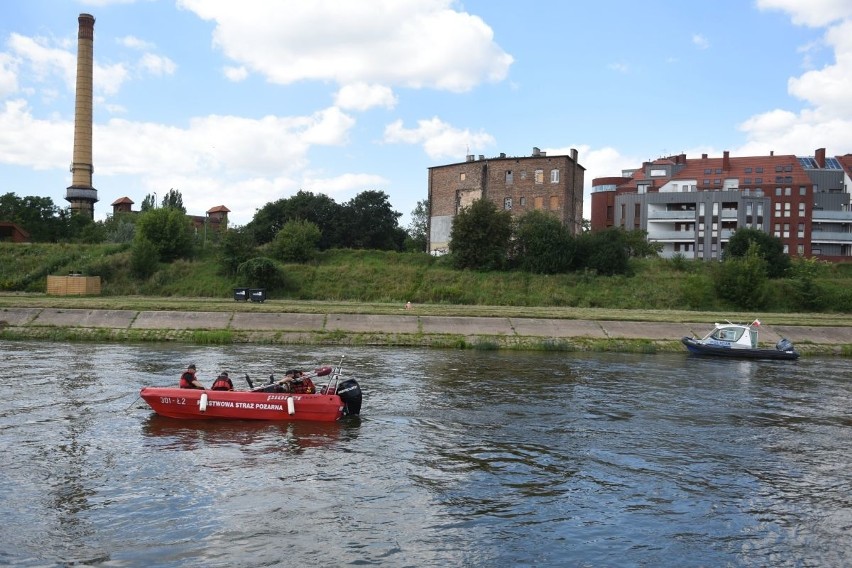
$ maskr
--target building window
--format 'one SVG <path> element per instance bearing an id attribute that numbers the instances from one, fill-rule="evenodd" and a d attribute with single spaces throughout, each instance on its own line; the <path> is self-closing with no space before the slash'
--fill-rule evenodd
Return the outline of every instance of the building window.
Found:
<path id="1" fill-rule="evenodd" d="M 719 178 L 715 178 L 714 181 L 714 185 L 718 185 L 717 186 L 721 184 L 721 179 Z"/>
<path id="2" fill-rule="evenodd" d="M 779 165 L 775 167 L 775 172 L 778 173 L 783 171 L 783 167 Z"/>
<path id="3" fill-rule="evenodd" d="M 704 180 L 703 178 L 703 185 L 708 185 L 710 184 L 710 180 L 705 178 Z"/>
<path id="4" fill-rule="evenodd" d="M 787 223 L 785 223 L 784 226 L 783 234 L 783 238 L 789 238 L 790 234 L 790 225 Z"/>
<path id="5" fill-rule="evenodd" d="M 799 203 L 798 206 L 798 214 L 801 218 L 805 216 L 805 203 Z"/>
<path id="6" fill-rule="evenodd" d="M 460 172 L 460 181 L 465 181 L 466 177 L 466 173 L 462 172 L 461 174 Z"/>
<path id="7" fill-rule="evenodd" d="M 707 167 L 704 171 L 705 176 L 706 175 L 708 175 L 712 174 L 712 169 L 708 168 Z"/>
<path id="8" fill-rule="evenodd" d="M 775 205 L 775 215 L 780 217 L 781 213 L 781 204 L 780 202 L 776 202 Z"/>
<path id="9" fill-rule="evenodd" d="M 755 173 L 764 173 L 764 168 L 762 167 L 759 167 L 755 168 Z"/>
<path id="10" fill-rule="evenodd" d="M 559 183 L 559 170 L 557 169 L 553 169 L 550 173 L 550 182 L 553 183 Z"/>
<path id="11" fill-rule="evenodd" d="M 543 197 L 538 196 L 534 198 L 534 208 L 538 210 L 542 209 L 543 207 Z"/>
<path id="12" fill-rule="evenodd" d="M 791 189 L 790 187 L 786 187 L 785 190 L 785 196 L 791 196 Z"/>
<path id="13" fill-rule="evenodd" d="M 792 165 L 786 165 L 784 169 L 785 172 L 792 172 Z"/>
<path id="14" fill-rule="evenodd" d="M 505 173 L 505 181 L 506 185 L 512 185 L 513 183 L 513 174 L 511 170 L 507 170 Z"/>
<path id="15" fill-rule="evenodd" d="M 550 209 L 553 210 L 557 210 L 559 207 L 559 200 L 558 196 L 551 196 L 550 199 Z"/>
<path id="16" fill-rule="evenodd" d="M 783 253 L 785 254 L 789 254 L 789 246 L 788 244 L 784 244 L 783 247 Z"/>
<path id="17" fill-rule="evenodd" d="M 522 195 L 519 199 L 519 203 L 521 207 L 525 206 L 525 197 L 523 196 Z"/>
<path id="18" fill-rule="evenodd" d="M 540 170 L 535 170 L 535 184 L 543 184 L 543 170 L 538 169 Z"/>
<path id="19" fill-rule="evenodd" d="M 507 210 L 511 210 L 512 208 L 512 199 L 511 197 L 508 197 L 504 198 L 504 209 Z"/>
<path id="20" fill-rule="evenodd" d="M 722 173 L 722 169 L 720 168 L 716 168 L 715 171 L 716 174 L 720 174 Z"/>
<path id="21" fill-rule="evenodd" d="M 750 167 L 746 167 L 744 171 L 746 172 L 744 173 L 751 174 L 752 172 L 752 168 Z"/>
<path id="22" fill-rule="evenodd" d="M 778 223 L 774 224 L 774 236 L 780 238 L 781 234 L 780 229 L 780 225 L 781 224 Z"/>
<path id="23" fill-rule="evenodd" d="M 805 196 L 807 192 L 807 190 L 805 186 L 800 186 L 799 191 L 799 195 L 801 196 Z"/>
<path id="24" fill-rule="evenodd" d="M 803 256 L 804 254 L 804 245 L 802 244 L 798 244 L 797 247 L 797 253 L 799 256 Z"/>
<path id="25" fill-rule="evenodd" d="M 752 182 L 752 178 L 744 178 L 744 184 L 746 185 L 750 185 Z"/>
<path id="26" fill-rule="evenodd" d="M 798 229 L 797 234 L 798 238 L 804 238 L 805 227 L 804 223 L 799 223 L 798 225 Z"/>
<path id="27" fill-rule="evenodd" d="M 782 190 L 780 187 L 776 187 L 775 190 L 775 196 L 780 197 L 782 194 Z"/>
<path id="28" fill-rule="evenodd" d="M 525 180 L 526 178 L 526 172 L 527 171 L 523 170 L 520 172 L 520 176 L 521 180 Z"/>
<path id="29" fill-rule="evenodd" d="M 784 204 L 784 217 L 790 217 L 791 211 L 790 203 L 788 202 Z"/>
<path id="30" fill-rule="evenodd" d="M 757 186 L 758 185 L 763 183 L 763 179 L 761 178 L 755 178 L 754 182 Z"/>

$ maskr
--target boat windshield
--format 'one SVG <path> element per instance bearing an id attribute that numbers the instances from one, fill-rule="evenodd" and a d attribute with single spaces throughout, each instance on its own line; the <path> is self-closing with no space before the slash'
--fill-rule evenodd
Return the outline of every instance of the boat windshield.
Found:
<path id="1" fill-rule="evenodd" d="M 744 328 L 738 327 L 724 327 L 716 330 L 711 334 L 711 338 L 723 341 L 734 342 L 738 341 L 744 332 Z"/>

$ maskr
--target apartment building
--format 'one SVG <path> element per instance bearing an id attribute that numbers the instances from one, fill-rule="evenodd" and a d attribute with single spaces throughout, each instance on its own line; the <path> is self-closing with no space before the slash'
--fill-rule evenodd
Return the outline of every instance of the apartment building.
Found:
<path id="1" fill-rule="evenodd" d="M 697 259 L 719 259 L 732 233 L 742 227 L 757 228 L 778 237 L 788 254 L 834 261 L 852 261 L 852 212 L 850 206 L 852 155 L 828 157 L 823 147 L 812 156 L 778 155 L 733 157 L 726 150 L 721 157 L 712 158 L 705 154 L 694 160 L 683 154 L 646 162 L 640 168 L 623 171 L 621 176 L 597 178 L 592 182 L 591 229 L 595 230 L 616 226 L 647 231 L 649 240 L 662 244 L 662 257 L 671 257 L 678 254 Z"/>
<path id="2" fill-rule="evenodd" d="M 497 158 L 468 155 L 465 162 L 429 167 L 428 194 L 429 199 L 428 232 L 428 251 L 433 254 L 447 253 L 453 219 L 460 210 L 478 199 L 486 198 L 498 207 L 517 215 L 533 210 L 543 210 L 555 216 L 576 235 L 582 230 L 584 169 L 578 162 L 578 152 L 572 149 L 570 155 L 548 156 L 538 148 L 533 148 L 532 156 L 514 157 L 501 153 Z"/>

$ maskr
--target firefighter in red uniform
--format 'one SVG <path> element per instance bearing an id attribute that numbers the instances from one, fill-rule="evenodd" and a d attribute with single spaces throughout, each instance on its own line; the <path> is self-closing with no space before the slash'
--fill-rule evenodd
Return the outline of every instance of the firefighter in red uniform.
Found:
<path id="1" fill-rule="evenodd" d="M 227 371 L 223 371 L 212 384 L 211 390 L 222 391 L 233 391 L 234 389 L 232 381 L 229 376 Z"/>
<path id="2" fill-rule="evenodd" d="M 179 384 L 180 388 L 197 389 L 205 390 L 205 388 L 196 377 L 196 365 L 191 363 L 181 375 Z"/>

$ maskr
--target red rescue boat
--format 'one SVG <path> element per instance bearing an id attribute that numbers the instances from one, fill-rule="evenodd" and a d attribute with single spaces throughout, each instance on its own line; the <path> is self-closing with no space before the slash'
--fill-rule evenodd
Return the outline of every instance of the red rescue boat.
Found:
<path id="1" fill-rule="evenodd" d="M 360 414 L 362 395 L 359 384 L 353 379 L 342 379 L 339 366 L 327 384 L 312 392 L 315 388 L 301 389 L 298 381 L 295 385 L 272 382 L 248 391 L 225 391 L 164 387 L 143 387 L 139 394 L 158 415 L 181 419 L 223 419 L 285 421 L 308 421 L 331 422 L 339 420 L 344 416 Z M 332 373 L 331 367 L 323 367 L 301 378 L 310 383 L 310 376 L 324 376 Z M 247 375 L 248 385 L 253 386 Z"/>

